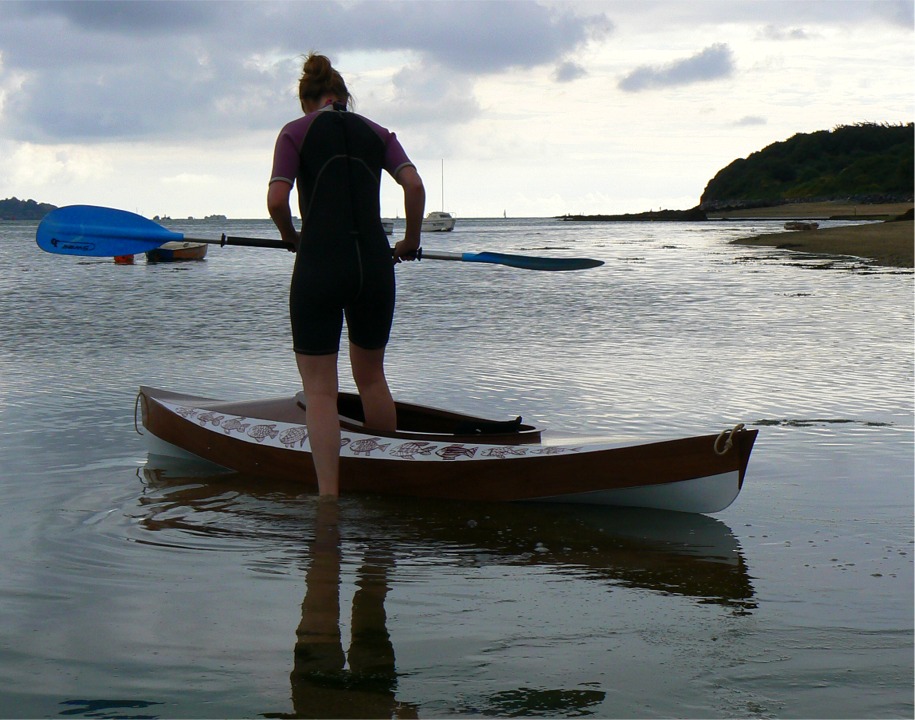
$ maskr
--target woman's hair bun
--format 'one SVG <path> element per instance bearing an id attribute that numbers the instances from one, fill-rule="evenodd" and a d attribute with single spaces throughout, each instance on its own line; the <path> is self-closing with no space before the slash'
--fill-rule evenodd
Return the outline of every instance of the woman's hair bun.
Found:
<path id="1" fill-rule="evenodd" d="M 299 82 L 299 97 L 304 109 L 306 100 L 316 101 L 326 94 L 333 94 L 346 105 L 349 100 L 349 94 L 344 81 L 339 72 L 334 69 L 330 61 L 326 56 L 312 52 L 306 58 L 303 65 L 302 75 Z"/>
<path id="2" fill-rule="evenodd" d="M 325 56 L 312 53 L 306 59 L 303 66 L 303 77 L 306 76 L 313 82 L 318 83 L 326 83 L 331 79 L 333 70 L 330 60 Z"/>

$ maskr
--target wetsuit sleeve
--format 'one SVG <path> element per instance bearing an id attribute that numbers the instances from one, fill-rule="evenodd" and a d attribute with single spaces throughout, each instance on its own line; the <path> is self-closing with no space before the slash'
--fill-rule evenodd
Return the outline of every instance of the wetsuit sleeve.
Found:
<path id="1" fill-rule="evenodd" d="M 287 125 L 280 133 L 276 141 L 272 171 L 269 183 L 280 181 L 286 182 L 290 185 L 294 185 L 297 176 L 300 160 L 296 139 Z"/>
<path id="2" fill-rule="evenodd" d="M 383 168 L 392 176 L 396 178 L 397 173 L 405 166 L 415 166 L 409 158 L 397 138 L 395 133 L 390 131 L 367 118 L 361 117 L 373 130 L 383 142 L 385 148 Z"/>
<path id="3" fill-rule="evenodd" d="M 387 140 L 385 144 L 385 161 L 384 168 L 391 176 L 396 178 L 397 173 L 403 168 L 407 166 L 414 166 L 394 133 L 390 132 Z"/>

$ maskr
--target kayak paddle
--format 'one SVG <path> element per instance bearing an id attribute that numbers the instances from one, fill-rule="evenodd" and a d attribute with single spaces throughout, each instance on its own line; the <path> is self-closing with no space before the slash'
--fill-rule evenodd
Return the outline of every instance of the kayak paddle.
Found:
<path id="1" fill-rule="evenodd" d="M 290 249 L 289 245 L 280 240 L 234 237 L 223 234 L 220 239 L 190 238 L 179 232 L 169 230 L 149 219 L 127 211 L 88 205 L 73 205 L 59 208 L 46 215 L 39 225 L 36 234 L 36 242 L 43 251 L 56 254 L 103 257 L 145 253 L 169 242 L 194 242 L 211 244 L 283 249 Z M 434 251 L 425 251 L 421 248 L 418 253 L 419 259 L 448 260 L 497 264 L 522 269 L 552 271 L 578 270 L 602 266 L 604 261 L 585 258 L 549 258 L 489 252 L 471 253 L 454 253 Z"/>

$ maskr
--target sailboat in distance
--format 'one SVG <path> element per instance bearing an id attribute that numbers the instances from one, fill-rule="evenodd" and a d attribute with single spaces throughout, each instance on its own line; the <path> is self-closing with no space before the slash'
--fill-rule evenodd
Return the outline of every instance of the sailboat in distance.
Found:
<path id="1" fill-rule="evenodd" d="M 442 211 L 430 211 L 422 223 L 421 232 L 449 232 L 454 229 L 455 219 L 450 213 L 444 211 L 444 163 L 442 158 L 441 167 L 441 183 Z"/>

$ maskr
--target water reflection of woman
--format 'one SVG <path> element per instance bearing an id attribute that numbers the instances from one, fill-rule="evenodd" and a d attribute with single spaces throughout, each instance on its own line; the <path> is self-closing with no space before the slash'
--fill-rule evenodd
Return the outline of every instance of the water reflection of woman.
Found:
<path id="1" fill-rule="evenodd" d="M 311 563 L 306 575 L 306 593 L 302 606 L 302 619 L 297 629 L 291 683 L 294 714 L 286 717 L 307 718 L 418 718 L 416 706 L 396 700 L 397 679 L 394 650 L 387 630 L 384 603 L 389 588 L 388 575 L 394 564 L 392 554 L 385 550 L 367 550 L 358 573 L 357 589 L 352 602 L 351 644 L 344 654 L 340 629 L 340 584 L 341 548 L 337 502 L 318 501 L 314 540 L 311 546 Z"/>

